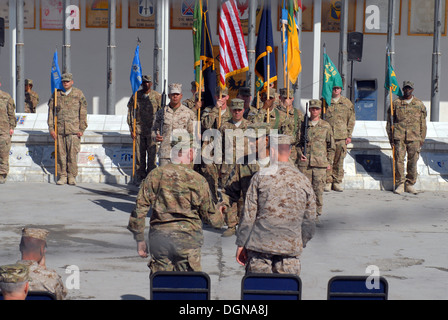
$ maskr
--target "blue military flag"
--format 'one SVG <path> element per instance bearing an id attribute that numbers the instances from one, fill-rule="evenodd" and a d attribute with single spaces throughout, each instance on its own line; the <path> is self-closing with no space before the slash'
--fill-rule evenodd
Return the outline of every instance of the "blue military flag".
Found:
<path id="1" fill-rule="evenodd" d="M 130 76 L 130 80 L 133 94 L 138 91 L 142 83 L 142 70 L 139 55 L 139 45 L 137 45 L 135 52 L 134 59 L 133 59 L 131 71 Z"/>
<path id="2" fill-rule="evenodd" d="M 51 69 L 51 92 L 54 93 L 56 89 L 62 90 L 66 91 L 65 90 L 62 85 L 61 75 L 60 70 L 58 63 L 58 56 L 57 49 L 54 54 Z"/>

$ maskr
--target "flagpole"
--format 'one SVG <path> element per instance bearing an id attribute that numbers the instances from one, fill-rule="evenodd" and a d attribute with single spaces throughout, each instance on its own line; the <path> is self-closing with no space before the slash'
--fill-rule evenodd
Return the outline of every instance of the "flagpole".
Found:
<path id="1" fill-rule="evenodd" d="M 267 49 L 267 90 L 266 88 L 267 94 L 267 100 L 270 100 L 270 93 L 269 95 L 270 87 L 270 53 Z M 270 108 L 268 108 L 267 111 L 267 123 L 270 123 Z"/>
<path id="2" fill-rule="evenodd" d="M 201 72 L 199 74 L 199 86 L 197 87 L 198 97 L 199 107 L 197 111 L 198 126 L 197 131 L 199 137 L 200 133 L 200 123 L 201 105 L 200 107 L 202 100 L 202 60 L 200 60 L 200 68 Z"/>
<path id="3" fill-rule="evenodd" d="M 392 86 L 390 86 L 389 89 L 390 100 L 391 118 L 391 134 L 393 138 L 394 136 L 394 116 L 392 92 Z M 395 190 L 396 184 L 396 180 L 395 182 L 396 177 L 395 162 L 395 146 L 393 141 L 392 143 L 392 153 L 393 161 L 392 165 L 393 177 L 393 190 Z"/>
<path id="4" fill-rule="evenodd" d="M 326 109 L 327 107 L 325 98 L 323 98 L 322 101 L 322 119 L 325 120 L 326 118 Z M 323 56 L 325 56 L 326 52 L 326 45 L 324 42 L 323 47 Z M 325 63 L 324 61 L 323 70 L 323 81 L 325 81 Z"/>
<path id="5" fill-rule="evenodd" d="M 133 126 L 133 163 L 132 176 L 132 180 L 135 181 L 135 175 L 136 157 L 136 118 L 137 100 L 137 90 L 134 95 L 134 99 Z"/>
<path id="6" fill-rule="evenodd" d="M 58 128 L 57 123 L 58 119 L 57 114 L 57 88 L 55 88 L 54 93 L 54 125 L 56 138 L 55 139 L 55 181 L 57 181 L 58 172 L 57 157 L 58 151 L 57 153 L 58 135 Z"/>

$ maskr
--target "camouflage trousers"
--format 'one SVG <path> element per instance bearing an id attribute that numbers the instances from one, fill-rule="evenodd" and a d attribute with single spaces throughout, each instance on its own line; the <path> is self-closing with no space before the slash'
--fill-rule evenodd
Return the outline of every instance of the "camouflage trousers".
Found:
<path id="1" fill-rule="evenodd" d="M 151 259 L 148 265 L 152 273 L 159 271 L 202 271 L 201 262 L 201 247 L 194 247 L 192 244 L 188 245 L 179 241 L 172 241 L 172 237 L 168 234 L 156 232 L 150 232 L 149 241 L 150 253 Z"/>
<path id="2" fill-rule="evenodd" d="M 156 166 L 156 144 L 152 140 L 150 135 L 147 136 L 143 135 L 137 135 L 136 139 L 135 166 L 135 174 L 138 180 L 142 180 L 146 177 L 149 172 L 153 170 Z"/>
<path id="3" fill-rule="evenodd" d="M 224 214 L 224 220 L 227 226 L 229 227 L 233 227 L 237 226 L 241 217 L 243 209 L 244 201 L 241 197 L 238 202 L 232 204 L 232 206 L 225 211 Z"/>
<path id="4" fill-rule="evenodd" d="M 327 176 L 326 183 L 336 183 L 341 184 L 343 180 L 344 176 L 344 162 L 347 152 L 347 147 L 346 140 L 344 139 L 342 140 L 335 140 L 335 154 L 334 159 L 331 170 L 327 170 Z"/>
<path id="5" fill-rule="evenodd" d="M 209 185 L 210 189 L 211 196 L 214 203 L 217 203 L 219 198 L 218 192 L 219 184 L 219 175 L 217 165 L 213 163 L 209 164 L 202 163 L 200 170 L 200 174 L 206 179 Z"/>
<path id="6" fill-rule="evenodd" d="M 7 175 L 9 172 L 9 158 L 11 146 L 11 138 L 9 134 L 6 135 L 0 134 L 0 175 Z"/>
<path id="7" fill-rule="evenodd" d="M 299 276 L 301 271 L 301 266 L 299 257 L 289 256 L 275 255 L 257 252 L 251 250 L 247 250 L 248 257 L 248 261 L 246 265 L 246 274 L 251 273 L 271 273 L 290 274 L 294 274 Z"/>
<path id="8" fill-rule="evenodd" d="M 326 168 L 315 167 L 311 167 L 299 166 L 299 170 L 309 179 L 311 183 L 316 196 L 317 212 L 318 216 L 322 214 L 323 202 L 323 194 L 327 176 L 327 172 Z"/>
<path id="9" fill-rule="evenodd" d="M 76 177 L 78 174 L 78 168 L 77 159 L 81 144 L 80 139 L 77 135 L 73 134 L 74 135 L 58 135 L 57 140 L 57 151 L 58 175 L 61 177 L 65 177 L 69 176 Z"/>
<path id="10" fill-rule="evenodd" d="M 395 147 L 395 181 L 397 186 L 406 182 L 406 184 L 413 185 L 416 183 L 418 174 L 417 169 L 417 164 L 420 154 L 421 147 L 420 145 L 420 141 L 414 141 L 408 142 L 397 140 L 396 139 L 394 143 Z M 407 173 L 405 177 L 405 163 L 404 165 L 406 154 L 407 156 L 407 167 L 406 169 Z"/>

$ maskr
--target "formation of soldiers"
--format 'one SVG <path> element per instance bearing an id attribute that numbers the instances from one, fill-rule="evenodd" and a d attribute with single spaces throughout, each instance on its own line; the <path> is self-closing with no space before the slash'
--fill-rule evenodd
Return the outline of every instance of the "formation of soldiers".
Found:
<path id="1" fill-rule="evenodd" d="M 351 140 L 356 118 L 354 107 L 350 100 L 341 95 L 342 88 L 334 86 L 332 103 L 324 109 L 320 100 L 309 100 L 309 117 L 293 106 L 292 90 L 283 87 L 278 94 L 272 86 L 260 94 L 260 100 L 252 98 L 250 88 L 240 88 L 237 98 L 230 100 L 227 88 L 216 88 L 216 106 L 204 106 L 193 82 L 191 88 L 192 98 L 183 99 L 182 85 L 173 83 L 168 86 L 169 103 L 162 106 L 162 95 L 152 90 L 151 76 L 143 76 L 142 87 L 128 103 L 128 122 L 131 136 L 136 144 L 135 164 L 136 172 L 134 183 L 140 186 L 135 207 L 130 216 L 128 227 L 136 240 L 138 254 L 142 257 L 152 256 L 149 265 L 151 272 L 163 270 L 180 271 L 201 271 L 202 222 L 219 229 L 228 225 L 222 236 L 237 236 L 237 261 L 246 266 L 246 272 L 269 272 L 300 273 L 300 253 L 314 234 L 315 226 L 324 211 L 323 191 L 343 191 L 344 161 Z M 87 127 L 87 105 L 83 92 L 73 86 L 73 74 L 62 74 L 64 90 L 60 90 L 49 100 L 48 123 L 50 135 L 56 140 L 59 172 L 58 184 L 76 184 L 77 166 L 77 155 L 80 149 L 80 140 Z M 406 192 L 417 193 L 413 187 L 417 177 L 416 164 L 426 133 L 426 109 L 422 102 L 413 96 L 414 85 L 407 80 L 403 85 L 404 97 L 395 100 L 388 114 L 394 119 L 388 122 L 387 131 L 395 152 L 396 182 L 396 193 Z M 6 93 L 0 90 L 0 183 L 5 183 L 8 170 L 8 159 L 11 139 L 16 123 L 13 99 Z M 145 218 L 151 209 L 149 247 L 144 239 Z M 204 139 L 211 128 L 218 131 L 223 139 Z M 244 132 L 243 144 L 238 144 L 237 135 L 230 134 L 238 131 Z M 404 159 L 407 152 L 408 158 L 408 175 L 404 176 Z M 211 152 L 204 152 L 208 147 Z"/>

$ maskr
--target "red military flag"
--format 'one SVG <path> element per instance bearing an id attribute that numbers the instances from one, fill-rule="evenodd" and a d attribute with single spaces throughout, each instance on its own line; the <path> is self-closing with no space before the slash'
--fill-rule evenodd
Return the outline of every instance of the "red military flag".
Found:
<path id="1" fill-rule="evenodd" d="M 226 87 L 226 78 L 241 72 L 249 71 L 249 67 L 246 46 L 237 7 L 235 0 L 227 0 L 222 2 L 220 11 L 219 32 L 220 73 L 220 83 L 221 87 Z"/>

